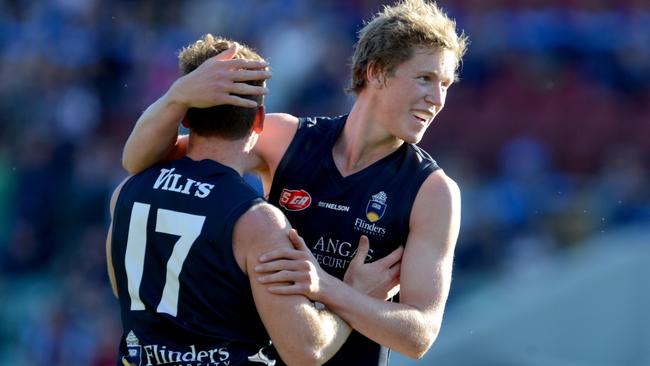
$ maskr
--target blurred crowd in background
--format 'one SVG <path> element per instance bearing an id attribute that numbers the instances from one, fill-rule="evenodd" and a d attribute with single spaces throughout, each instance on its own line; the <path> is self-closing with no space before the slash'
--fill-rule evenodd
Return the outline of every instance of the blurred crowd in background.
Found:
<path id="1" fill-rule="evenodd" d="M 382 7 L 378 1 L 263 0 L 133 1 L 64 0 L 38 1 L 3 0 L 0 9 L 0 365 L 113 365 L 120 329 L 118 302 L 112 297 L 106 272 L 104 245 L 108 222 L 108 203 L 112 190 L 126 175 L 120 164 L 122 146 L 140 113 L 168 88 L 178 75 L 176 55 L 181 48 L 208 32 L 245 42 L 268 59 L 274 72 L 267 101 L 267 112 L 289 112 L 299 116 L 347 113 L 353 99 L 342 91 L 349 81 L 349 59 L 361 22 Z M 587 238 L 621 226 L 650 221 L 650 2 L 643 0 L 526 0 L 439 0 L 472 40 L 456 85 L 451 88 L 446 107 L 420 143 L 459 184 L 463 195 L 463 222 L 456 252 L 455 281 L 449 303 L 481 283 L 471 279 L 487 273 L 516 273 L 537 260 L 577 246 Z"/>

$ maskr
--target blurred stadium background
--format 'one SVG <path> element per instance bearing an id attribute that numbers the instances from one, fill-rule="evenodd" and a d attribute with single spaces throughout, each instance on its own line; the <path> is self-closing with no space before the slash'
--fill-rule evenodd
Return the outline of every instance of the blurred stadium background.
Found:
<path id="1" fill-rule="evenodd" d="M 455 263 L 455 276 L 441 335 L 420 365 L 650 365 L 650 180 L 650 2 L 646 0 L 440 0 L 472 40 L 461 74 L 462 81 L 451 89 L 446 108 L 421 143 L 460 184 L 463 194 L 463 221 Z M 326 1 L 312 0 L 107 1 L 89 0 L 0 1 L 0 365 L 113 365 L 120 326 L 117 301 L 112 297 L 105 272 L 104 246 L 110 191 L 125 175 L 120 164 L 121 148 L 140 112 L 160 95 L 177 76 L 177 50 L 207 32 L 245 41 L 269 59 L 274 69 L 266 110 L 285 111 L 301 116 L 345 114 L 352 102 L 342 91 L 348 80 L 348 62 L 355 36 L 363 20 L 381 7 L 379 2 L 367 0 Z M 396 354 L 392 366 L 415 364 Z"/>

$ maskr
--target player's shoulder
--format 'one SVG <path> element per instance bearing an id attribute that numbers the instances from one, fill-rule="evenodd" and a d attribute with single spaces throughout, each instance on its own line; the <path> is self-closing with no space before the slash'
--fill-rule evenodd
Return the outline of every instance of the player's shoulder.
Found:
<path id="1" fill-rule="evenodd" d="M 460 201 L 460 189 L 457 183 L 441 169 L 437 169 L 428 175 L 424 181 L 417 196 L 417 199 L 432 200 L 438 201 L 442 200 L 454 204 Z"/>
<path id="2" fill-rule="evenodd" d="M 260 202 L 250 207 L 247 211 L 243 213 L 236 224 L 246 232 L 245 236 L 252 238 L 268 238 L 277 235 L 286 235 L 290 227 L 287 219 L 279 209 L 266 202 Z"/>
<path id="3" fill-rule="evenodd" d="M 261 202 L 251 207 L 236 221 L 233 232 L 233 245 L 238 262 L 245 273 L 248 273 L 246 264 L 252 258 L 256 258 L 261 254 L 270 250 L 284 246 L 290 245 L 288 238 L 290 226 L 287 220 L 280 210 L 265 202 Z"/>
<path id="4" fill-rule="evenodd" d="M 299 118 L 289 114 L 283 113 L 272 113 L 265 115 L 263 128 L 261 136 L 255 148 L 263 152 L 267 150 L 271 151 L 275 151 L 284 145 L 288 145 L 295 134 L 299 124 Z"/>
<path id="5" fill-rule="evenodd" d="M 293 115 L 286 113 L 270 113 L 265 115 L 265 124 L 269 124 L 275 126 L 297 126 L 299 122 L 299 118 Z"/>
<path id="6" fill-rule="evenodd" d="M 280 210 L 276 207 L 272 205 L 267 202 L 261 202 L 254 205 L 249 208 L 242 217 L 251 222 L 256 224 L 263 225 L 272 225 L 282 223 L 286 221 L 285 217 Z"/>
<path id="7" fill-rule="evenodd" d="M 409 222 L 410 233 L 416 238 L 424 239 L 424 242 L 432 243 L 451 255 L 454 248 L 460 225 L 461 211 L 460 190 L 456 182 L 439 169 L 429 175 L 422 185 L 414 203 Z M 430 240 L 437 237 L 437 240 Z"/>

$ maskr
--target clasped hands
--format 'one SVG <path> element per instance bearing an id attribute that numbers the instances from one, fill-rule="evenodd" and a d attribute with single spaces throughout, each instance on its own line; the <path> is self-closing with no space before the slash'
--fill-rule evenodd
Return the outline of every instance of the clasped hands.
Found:
<path id="1" fill-rule="evenodd" d="M 273 293 L 281 295 L 303 295 L 313 301 L 326 303 L 327 294 L 342 285 L 341 281 L 323 270 L 303 240 L 293 228 L 288 235 L 293 248 L 287 248 L 275 249 L 260 256 L 259 263 L 254 269 L 258 276 L 257 280 L 261 283 L 268 285 L 268 290 Z M 358 291 L 369 296 L 383 300 L 387 300 L 399 292 L 400 266 L 403 249 L 402 245 L 385 257 L 371 263 L 364 263 L 369 250 L 369 239 L 365 236 L 361 236 L 357 250 L 344 276 L 343 282 Z"/>

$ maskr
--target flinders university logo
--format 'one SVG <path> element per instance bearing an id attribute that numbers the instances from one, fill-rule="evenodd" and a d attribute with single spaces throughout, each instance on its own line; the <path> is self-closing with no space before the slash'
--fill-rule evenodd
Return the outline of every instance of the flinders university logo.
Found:
<path id="1" fill-rule="evenodd" d="M 386 202 L 387 198 L 386 192 L 382 191 L 372 196 L 367 205 L 366 212 L 366 216 L 369 221 L 374 223 L 382 218 L 385 212 L 387 206 Z"/>
<path id="2" fill-rule="evenodd" d="M 130 331 L 126 338 L 127 352 L 127 356 L 123 356 L 121 361 L 124 366 L 140 366 L 142 358 L 142 349 L 139 340 L 135 335 L 133 331 Z"/>

